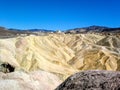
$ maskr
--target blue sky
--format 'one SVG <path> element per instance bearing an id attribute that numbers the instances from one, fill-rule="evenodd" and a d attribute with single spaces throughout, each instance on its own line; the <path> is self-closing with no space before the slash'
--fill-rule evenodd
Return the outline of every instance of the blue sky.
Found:
<path id="1" fill-rule="evenodd" d="M 45 29 L 60 30 L 64 30 L 73 28 L 89 26 L 94 25 L 106 26 L 113 27 L 120 27 L 120 0 L 0 0 L 0 26 L 4 26 L 8 28 L 28 29 L 36 28 Z"/>

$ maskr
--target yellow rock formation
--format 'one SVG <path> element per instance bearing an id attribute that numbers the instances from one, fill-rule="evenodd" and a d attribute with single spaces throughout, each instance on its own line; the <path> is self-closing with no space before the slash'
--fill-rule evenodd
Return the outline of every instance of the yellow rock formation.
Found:
<path id="1" fill-rule="evenodd" d="M 22 69 L 26 71 L 30 71 L 41 70 L 53 73 L 60 76 L 60 77 L 65 78 L 70 75 L 76 72 L 86 70 L 114 70 L 112 71 L 120 70 L 120 37 L 115 35 L 111 36 L 100 35 L 94 34 L 49 34 L 51 35 L 43 36 L 32 36 L 20 37 L 4 39 L 0 39 L 0 64 L 5 63 L 7 63 L 6 62 L 15 67 L 15 71 L 16 70 Z"/>

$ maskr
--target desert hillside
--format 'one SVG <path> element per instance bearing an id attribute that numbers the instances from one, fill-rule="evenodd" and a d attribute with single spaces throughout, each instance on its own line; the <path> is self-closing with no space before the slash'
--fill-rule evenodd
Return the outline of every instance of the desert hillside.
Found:
<path id="1" fill-rule="evenodd" d="M 23 37 L 19 36 L 11 38 L 8 38 L 0 39 L 0 71 L 5 73 L 10 72 L 13 72 L 13 75 L 15 74 L 17 78 L 17 73 L 19 77 L 19 72 L 28 77 L 28 76 L 33 78 L 30 74 L 37 71 L 41 73 L 37 74 L 37 75 L 42 77 L 41 74 L 45 77 L 49 77 L 50 75 L 53 85 L 49 88 L 47 84 L 45 89 L 42 90 L 51 90 L 61 83 L 61 81 L 63 81 L 69 76 L 75 73 L 80 71 L 91 70 L 105 70 L 120 71 L 120 36 L 115 34 L 111 35 L 106 35 L 98 33 L 75 34 L 65 34 L 59 33 L 57 34 L 52 34 L 41 36 L 30 35 L 28 36 Z M 11 76 L 10 73 L 7 75 L 14 78 L 11 79 L 17 79 L 13 76 Z M 1 78 L 3 79 L 4 74 L 1 74 Z M 48 82 L 48 79 L 44 79 L 47 80 L 43 82 Z M 54 76 L 56 79 L 56 81 L 54 81 Z M 28 88 L 29 85 L 25 87 Z M 38 90 L 40 89 L 36 89 L 34 90 Z M 22 78 L 25 76 L 21 77 Z M 0 84 L 2 83 L 1 81 Z M 55 83 L 57 82 L 58 84 Z"/>

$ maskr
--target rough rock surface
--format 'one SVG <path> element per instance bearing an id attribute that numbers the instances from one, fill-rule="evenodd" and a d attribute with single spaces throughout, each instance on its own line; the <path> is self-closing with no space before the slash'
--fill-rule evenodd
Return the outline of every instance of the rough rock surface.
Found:
<path id="1" fill-rule="evenodd" d="M 83 72 L 77 73 L 71 76 L 67 79 L 56 89 L 54 90 L 120 90 L 120 72 L 106 71 L 85 71 Z"/>

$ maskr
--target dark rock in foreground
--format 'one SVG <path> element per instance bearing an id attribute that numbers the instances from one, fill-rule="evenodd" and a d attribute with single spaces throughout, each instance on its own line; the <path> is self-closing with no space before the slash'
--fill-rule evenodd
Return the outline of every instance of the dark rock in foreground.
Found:
<path id="1" fill-rule="evenodd" d="M 78 73 L 77 73 L 71 76 L 67 79 L 59 86 L 58 86 L 56 90 L 120 90 L 120 72 L 108 71 L 86 71 Z"/>

